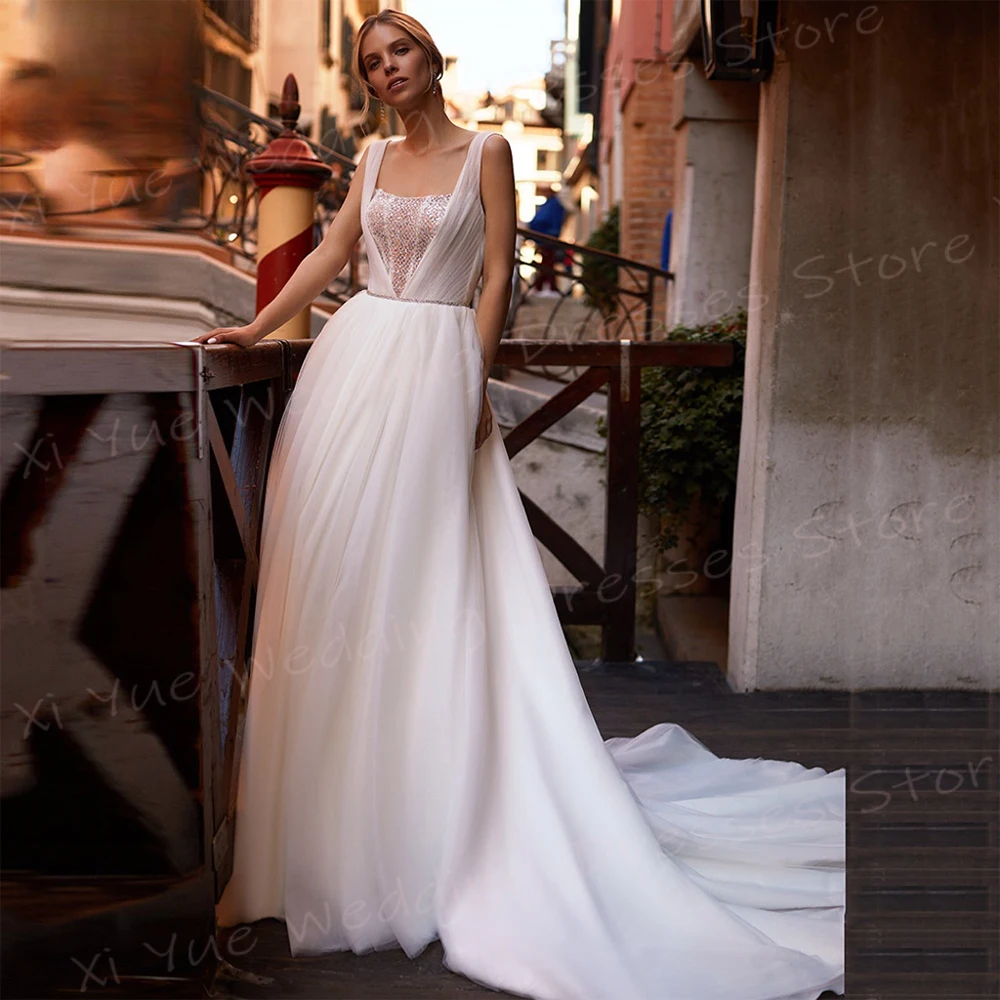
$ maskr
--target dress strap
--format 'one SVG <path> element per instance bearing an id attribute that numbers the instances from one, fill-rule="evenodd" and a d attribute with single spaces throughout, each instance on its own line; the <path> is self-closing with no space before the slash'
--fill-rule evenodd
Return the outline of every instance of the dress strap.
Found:
<path id="1" fill-rule="evenodd" d="M 366 165 L 362 196 L 362 207 L 366 206 L 371 198 L 385 149 L 389 139 L 385 138 L 372 142 L 368 148 L 368 159 Z"/>
<path id="2" fill-rule="evenodd" d="M 485 143 L 493 133 L 492 131 L 479 131 L 470 144 L 466 163 L 463 168 L 459 182 L 454 193 L 459 194 L 457 188 L 462 187 L 464 182 L 472 185 L 477 196 L 481 190 L 481 167 L 482 149 Z M 362 205 L 367 205 L 373 194 L 385 150 L 392 138 L 384 138 L 374 142 L 368 147 L 369 151 L 362 194 Z"/>
<path id="3" fill-rule="evenodd" d="M 481 207 L 481 170 L 482 150 L 485 143 L 495 132 L 489 131 L 479 131 L 470 144 L 467 167 L 463 174 L 463 179 L 467 185 L 469 194 Z"/>

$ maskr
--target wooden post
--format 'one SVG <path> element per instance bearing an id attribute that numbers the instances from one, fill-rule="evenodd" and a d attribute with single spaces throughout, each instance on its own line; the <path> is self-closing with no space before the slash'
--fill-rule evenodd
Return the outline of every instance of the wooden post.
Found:
<path id="1" fill-rule="evenodd" d="M 621 359 L 619 367 L 612 368 L 609 384 L 607 452 L 607 485 L 605 575 L 599 595 L 600 602 L 609 606 L 602 638 L 602 659 L 606 662 L 633 662 L 635 658 L 635 621 L 638 503 L 641 365 L 631 363 L 631 341 L 623 339 L 620 343 Z"/>
<path id="2" fill-rule="evenodd" d="M 247 170 L 259 190 L 256 313 L 274 299 L 302 261 L 314 247 L 314 224 L 316 193 L 333 172 L 330 167 L 318 159 L 312 149 L 294 129 L 301 111 L 295 75 L 289 74 L 285 79 L 279 107 L 284 130 L 265 150 L 248 163 Z M 294 339 L 309 338 L 309 307 L 268 335 L 276 339 Z"/>

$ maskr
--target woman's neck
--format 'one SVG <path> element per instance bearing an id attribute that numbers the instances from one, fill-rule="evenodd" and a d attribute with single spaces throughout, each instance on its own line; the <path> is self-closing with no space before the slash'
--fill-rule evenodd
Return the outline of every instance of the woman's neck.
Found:
<path id="1" fill-rule="evenodd" d="M 400 114 L 405 133 L 404 141 L 409 152 L 418 155 L 435 150 L 439 150 L 453 144 L 454 137 L 462 130 L 453 124 L 445 113 L 442 105 L 435 101 Z"/>

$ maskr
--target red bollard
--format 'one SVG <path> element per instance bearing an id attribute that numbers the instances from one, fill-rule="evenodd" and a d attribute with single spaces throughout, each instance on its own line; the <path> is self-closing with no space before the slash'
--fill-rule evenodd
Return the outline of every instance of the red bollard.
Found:
<path id="1" fill-rule="evenodd" d="M 257 314 L 273 300 L 301 262 L 314 247 L 314 224 L 316 193 L 332 172 L 331 167 L 319 160 L 309 145 L 294 129 L 300 113 L 297 83 L 292 73 L 284 81 L 279 108 L 284 131 L 247 164 L 247 170 L 259 191 L 256 308 Z M 267 336 L 279 339 L 308 339 L 310 332 L 310 311 L 308 307 Z"/>

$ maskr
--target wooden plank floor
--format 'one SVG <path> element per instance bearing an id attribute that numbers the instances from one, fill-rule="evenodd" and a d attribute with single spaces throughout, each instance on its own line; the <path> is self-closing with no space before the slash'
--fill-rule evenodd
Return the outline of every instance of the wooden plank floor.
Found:
<path id="1" fill-rule="evenodd" d="M 630 736 L 662 720 L 681 723 L 720 756 L 789 759 L 828 769 L 848 767 L 848 916 L 847 979 L 849 1000 L 995 997 L 999 995 L 1000 885 L 998 768 L 1000 729 L 997 695 L 960 692 L 793 692 L 732 694 L 714 665 L 649 663 L 623 669 L 591 667 L 580 661 L 582 682 L 603 736 Z M 236 964 L 242 969 L 274 979 L 268 987 L 218 979 L 216 995 L 235 997 L 369 998 L 498 997 L 503 995 L 445 971 L 438 941 L 411 963 L 400 949 L 366 956 L 341 955 L 291 960 L 282 923 L 268 920 L 255 926 L 258 945 Z"/>
<path id="2" fill-rule="evenodd" d="M 780 692 L 743 695 L 730 693 L 715 665 L 647 663 L 625 668 L 595 668 L 580 660 L 581 679 L 603 736 L 630 736 L 657 722 L 681 723 L 720 756 L 789 759 L 828 769 L 848 767 L 848 905 L 847 996 L 851 999 L 964 1000 L 999 996 L 998 954 L 1000 937 L 1000 708 L 998 695 L 967 692 Z M 224 964 L 211 983 L 198 984 L 132 982 L 100 990 L 102 996 L 285 998 L 413 1000 L 420 998 L 498 998 L 506 995 L 446 971 L 438 941 L 411 962 L 400 948 L 357 957 L 351 953 L 292 959 L 282 922 L 262 921 L 228 950 L 228 933 L 219 940 L 219 951 L 234 969 L 230 976 Z"/>
<path id="3" fill-rule="evenodd" d="M 882 998 L 958 1000 L 1000 996 L 1000 794 L 998 790 L 1000 751 L 999 695 L 954 691 L 789 692 L 732 694 L 699 667 L 656 666 L 615 678 L 604 672 L 583 675 L 585 689 L 604 736 L 629 735 L 661 720 L 680 722 L 720 756 L 788 758 L 812 766 L 848 768 L 848 862 L 847 995 L 851 1000 Z"/>

